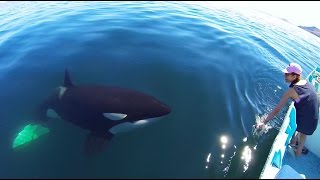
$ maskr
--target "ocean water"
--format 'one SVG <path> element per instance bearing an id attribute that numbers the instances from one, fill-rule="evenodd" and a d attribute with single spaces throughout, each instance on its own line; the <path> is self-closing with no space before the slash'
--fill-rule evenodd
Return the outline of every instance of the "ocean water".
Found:
<path id="1" fill-rule="evenodd" d="M 264 164 L 274 137 L 283 119 L 286 107 L 272 120 L 274 128 L 261 138 L 252 137 L 252 126 L 255 122 L 255 115 L 268 113 L 277 104 L 287 87 L 281 70 L 292 61 L 302 65 L 304 78 L 316 66 L 320 66 L 320 39 L 312 34 L 284 21 L 251 9 L 221 7 L 188 2 L 106 2 L 0 2 L 0 138 L 0 178 L 7 178 L 251 178 L 257 178 Z M 50 132 L 27 146 L 18 150 L 12 150 L 13 138 L 27 122 L 32 119 L 32 112 L 54 89 L 62 84 L 65 68 L 69 69 L 71 78 L 77 85 L 94 84 L 125 87 L 149 94 L 166 103 L 173 110 L 169 115 L 159 118 L 158 122 L 141 129 L 117 135 L 110 142 L 107 149 L 97 157 L 88 158 L 83 155 L 83 144 L 88 132 L 58 118 L 49 122 Z"/>

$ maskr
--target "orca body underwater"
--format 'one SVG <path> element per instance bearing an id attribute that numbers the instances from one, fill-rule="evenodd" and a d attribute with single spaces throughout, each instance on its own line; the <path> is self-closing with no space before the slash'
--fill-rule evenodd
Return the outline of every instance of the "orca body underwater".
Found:
<path id="1" fill-rule="evenodd" d="M 107 86 L 89 85 L 78 86 L 73 84 L 69 76 L 67 68 L 65 71 L 64 81 L 63 85 L 57 88 L 40 106 L 37 110 L 37 118 L 40 122 L 44 122 L 48 119 L 47 114 L 47 110 L 52 109 L 60 116 L 60 118 L 82 128 L 90 131 L 86 143 L 88 148 L 93 145 L 89 142 L 97 142 L 96 137 L 103 141 L 107 141 L 111 139 L 116 132 L 114 127 L 122 123 L 136 125 L 145 123 L 147 119 L 160 117 L 168 114 L 172 111 L 169 107 L 153 97 L 137 91 L 125 88 Z"/>

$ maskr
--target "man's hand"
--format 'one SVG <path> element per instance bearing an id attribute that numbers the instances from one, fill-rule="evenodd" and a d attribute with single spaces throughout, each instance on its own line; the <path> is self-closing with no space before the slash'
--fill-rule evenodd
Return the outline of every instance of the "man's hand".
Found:
<path id="1" fill-rule="evenodd" d="M 266 114 L 262 115 L 261 117 L 258 115 L 256 115 L 256 124 L 252 126 L 257 129 L 257 130 L 262 129 L 265 127 L 265 123 L 264 123 L 266 118 L 267 118 L 268 115 Z"/>
<path id="2" fill-rule="evenodd" d="M 265 126 L 266 125 L 262 122 L 260 122 L 256 124 L 253 126 L 257 129 L 263 129 Z"/>

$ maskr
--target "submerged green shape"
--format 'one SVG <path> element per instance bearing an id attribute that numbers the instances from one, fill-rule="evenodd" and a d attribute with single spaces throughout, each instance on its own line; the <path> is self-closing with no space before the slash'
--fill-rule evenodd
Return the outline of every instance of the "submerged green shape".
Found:
<path id="1" fill-rule="evenodd" d="M 21 132 L 19 132 L 13 143 L 13 148 L 15 148 L 30 142 L 45 134 L 46 134 L 51 131 L 49 129 L 44 127 L 40 125 L 27 124 Z"/>

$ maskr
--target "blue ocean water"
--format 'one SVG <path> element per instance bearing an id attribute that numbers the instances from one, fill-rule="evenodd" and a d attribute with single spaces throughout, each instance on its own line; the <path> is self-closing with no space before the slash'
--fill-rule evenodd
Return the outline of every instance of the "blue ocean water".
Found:
<path id="1" fill-rule="evenodd" d="M 266 159 L 274 135 L 273 130 L 262 140 L 252 138 L 252 126 L 255 122 L 255 115 L 269 112 L 278 102 L 287 87 L 281 69 L 291 62 L 296 62 L 302 65 L 304 78 L 315 66 L 320 66 L 319 38 L 293 25 L 266 14 L 250 9 L 204 6 L 200 4 L 181 2 L 6 2 L 0 3 L 0 118 L 0 178 L 209 178 L 257 178 Z M 88 132 L 60 119 L 49 122 L 51 132 L 19 151 L 12 151 L 12 143 L 16 134 L 32 116 L 32 112 L 41 101 L 49 95 L 52 90 L 63 83 L 64 68 L 68 68 L 72 79 L 77 84 L 98 84 L 131 88 L 151 95 L 171 106 L 172 113 L 162 118 L 158 122 L 139 130 L 115 136 L 104 153 L 97 157 L 89 159 L 84 157 L 82 150 L 85 138 Z M 273 120 L 275 128 L 279 127 L 284 116 L 285 109 Z M 221 137 L 226 137 L 227 141 L 222 148 Z M 244 151 L 249 158 L 241 159 Z"/>

